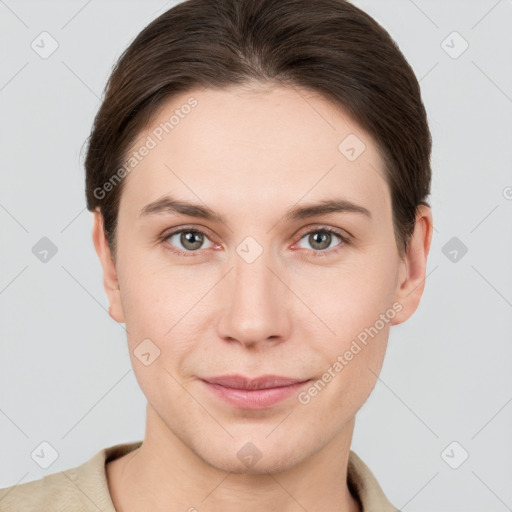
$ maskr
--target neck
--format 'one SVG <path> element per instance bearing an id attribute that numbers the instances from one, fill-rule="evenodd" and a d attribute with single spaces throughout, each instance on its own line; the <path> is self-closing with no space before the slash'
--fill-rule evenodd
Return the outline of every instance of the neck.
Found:
<path id="1" fill-rule="evenodd" d="M 108 463 L 106 468 L 109 488 L 114 505 L 118 512 L 128 512 L 145 509 L 164 510 L 171 512 L 234 511 L 258 512 L 262 510 L 278 510 L 285 512 L 327 510 L 349 512 L 360 512 L 358 501 L 350 492 L 347 483 L 347 470 L 354 420 L 350 422 L 327 444 L 312 456 L 283 471 L 260 473 L 235 473 L 222 470 L 205 461 L 165 427 L 153 409 L 148 406 L 145 437 L 141 447 L 120 458 Z"/>

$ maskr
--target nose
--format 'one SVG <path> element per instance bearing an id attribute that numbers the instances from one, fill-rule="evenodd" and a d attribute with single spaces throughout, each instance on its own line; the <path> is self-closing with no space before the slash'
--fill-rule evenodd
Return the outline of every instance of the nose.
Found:
<path id="1" fill-rule="evenodd" d="M 264 251 L 255 261 L 249 262 L 235 254 L 233 268 L 225 278 L 220 299 L 223 304 L 220 315 L 218 326 L 220 338 L 231 342 L 236 341 L 245 347 L 255 349 L 270 344 L 274 345 L 280 343 L 289 338 L 291 325 L 290 318 L 291 293 L 284 283 L 285 279 L 284 271 L 272 259 L 270 254 Z"/>

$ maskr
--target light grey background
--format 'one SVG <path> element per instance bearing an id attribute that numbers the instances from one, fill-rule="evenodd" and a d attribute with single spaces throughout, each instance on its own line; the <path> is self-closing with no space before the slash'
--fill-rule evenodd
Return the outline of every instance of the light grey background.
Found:
<path id="1" fill-rule="evenodd" d="M 441 0 L 355 1 L 389 31 L 415 70 L 420 82 L 434 140 L 432 204 L 435 228 L 423 301 L 414 316 L 405 324 L 393 328 L 383 370 L 374 392 L 358 414 L 352 448 L 369 465 L 391 502 L 405 511 L 512 511 L 512 170 L 512 86 L 511 49 L 512 3 L 508 0 L 449 1 Z M 92 216 L 85 208 L 83 159 L 79 156 L 114 62 L 140 29 L 175 2 L 149 1 L 22 1 L 0 0 L 0 41 L 3 52 L 0 73 L 1 121 L 0 125 L 1 321 L 0 487 L 26 482 L 80 464 L 108 445 L 144 439 L 145 400 L 134 377 L 127 350 L 124 327 L 109 318 L 100 267 L 91 238 Z M 44 60 L 30 45 L 45 30 L 59 43 L 56 51 Z M 45 441 L 54 447 L 59 457 L 45 470 L 30 456 Z M 49 237 L 58 252 L 44 264 L 31 250 L 42 237 Z M 453 262 L 453 247 L 442 248 L 455 236 L 469 251 Z M 470 456 L 458 469 L 450 468 L 461 460 L 465 450 Z M 470 47 L 459 56 L 466 40 Z"/>

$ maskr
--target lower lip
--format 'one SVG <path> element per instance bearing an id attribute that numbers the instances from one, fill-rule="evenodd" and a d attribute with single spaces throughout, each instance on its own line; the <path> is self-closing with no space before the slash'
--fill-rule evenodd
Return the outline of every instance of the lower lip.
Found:
<path id="1" fill-rule="evenodd" d="M 271 407 L 295 394 L 304 386 L 310 382 L 308 381 L 302 382 L 287 386 L 272 388 L 252 390 L 246 390 L 230 388 L 203 381 L 210 390 L 219 397 L 228 403 L 236 407 L 255 410 Z"/>

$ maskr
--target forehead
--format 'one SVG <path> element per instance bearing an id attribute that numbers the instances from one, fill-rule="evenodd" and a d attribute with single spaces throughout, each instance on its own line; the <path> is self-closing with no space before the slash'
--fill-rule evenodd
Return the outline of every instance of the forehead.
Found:
<path id="1" fill-rule="evenodd" d="M 252 86 L 219 90 L 199 88 L 170 99 L 156 112 L 150 124 L 139 135 L 127 155 L 139 153 L 137 162 L 127 176 L 121 202 L 136 217 L 143 206 L 168 192 L 175 196 L 197 200 L 204 196 L 215 205 L 238 209 L 240 214 L 278 204 L 288 207 L 304 198 L 309 200 L 351 196 L 367 203 L 374 209 L 390 209 L 389 191 L 385 182 L 383 164 L 373 139 L 339 107 L 311 91 L 289 87 L 264 87 Z"/>

